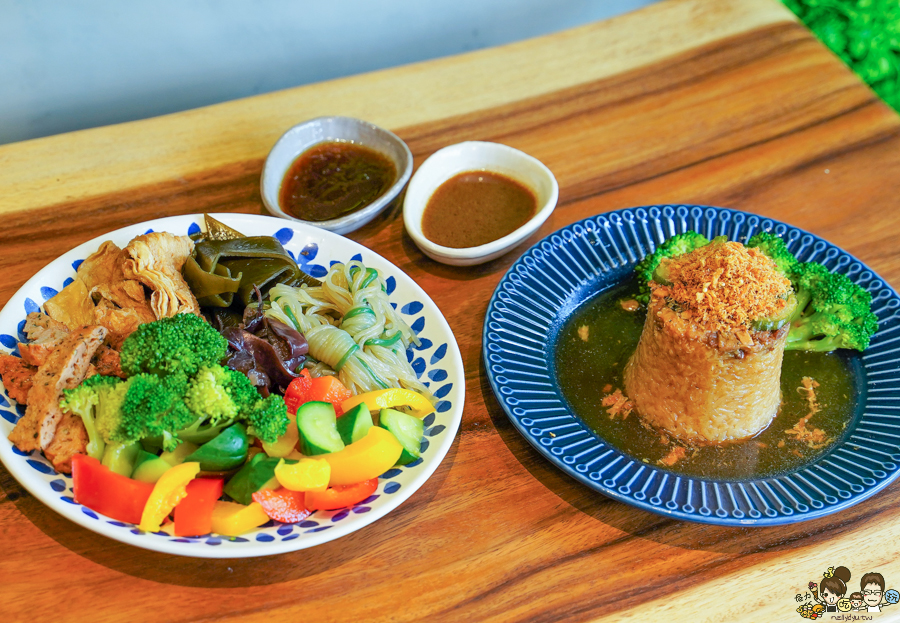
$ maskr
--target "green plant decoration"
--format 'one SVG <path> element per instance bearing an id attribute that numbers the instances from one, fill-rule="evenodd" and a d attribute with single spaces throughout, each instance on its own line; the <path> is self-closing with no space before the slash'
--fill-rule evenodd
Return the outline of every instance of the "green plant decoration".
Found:
<path id="1" fill-rule="evenodd" d="M 836 54 L 889 105 L 900 112 L 900 0 L 783 0 L 784 4 L 824 43 Z"/>

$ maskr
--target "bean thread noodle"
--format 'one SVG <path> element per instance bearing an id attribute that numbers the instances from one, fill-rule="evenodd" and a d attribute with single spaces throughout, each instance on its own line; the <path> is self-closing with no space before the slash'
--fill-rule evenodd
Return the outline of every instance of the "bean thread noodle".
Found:
<path id="1" fill-rule="evenodd" d="M 280 283 L 269 291 L 271 306 L 265 314 L 296 328 L 307 338 L 310 356 L 316 360 L 310 368 L 312 375 L 336 374 L 341 382 L 355 393 L 398 387 L 415 390 L 434 402 L 433 394 L 418 380 L 405 354 L 411 344 L 420 345 L 418 337 L 390 304 L 383 282 L 375 269 L 367 268 L 359 261 L 333 264 L 319 287 L 311 287 L 305 284 L 295 288 Z"/>

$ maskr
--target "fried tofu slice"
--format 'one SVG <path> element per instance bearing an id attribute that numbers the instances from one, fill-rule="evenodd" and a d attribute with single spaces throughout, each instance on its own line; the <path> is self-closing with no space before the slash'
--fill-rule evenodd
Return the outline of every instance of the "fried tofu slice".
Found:
<path id="1" fill-rule="evenodd" d="M 125 280 L 123 264 L 127 257 L 123 251 L 117 245 L 110 241 L 104 241 L 97 250 L 85 259 L 77 269 L 77 275 L 89 292 L 104 284 L 117 283 Z"/>
<path id="2" fill-rule="evenodd" d="M 28 396 L 37 368 L 29 365 L 22 359 L 11 355 L 5 354 L 0 356 L 0 378 L 9 396 L 19 404 L 27 404 Z"/>
<path id="3" fill-rule="evenodd" d="M 34 377 L 32 386 L 28 394 L 28 406 L 25 414 L 16 425 L 9 437 L 19 450 L 26 452 L 40 448 L 45 449 L 49 446 L 55 435 L 57 427 L 63 415 L 59 403 L 63 390 L 75 387 L 84 379 L 90 365 L 91 359 L 106 337 L 107 330 L 100 326 L 89 326 L 74 331 L 63 340 L 37 371 Z"/>
<path id="4" fill-rule="evenodd" d="M 199 304 L 181 274 L 182 267 L 193 251 L 194 243 L 188 236 L 178 236 L 165 232 L 153 232 L 135 238 L 125 247 L 124 252 L 128 257 L 124 263 L 125 278 L 138 280 L 151 289 L 150 305 L 156 319 L 170 317 L 180 313 L 200 314 Z"/>
<path id="5" fill-rule="evenodd" d="M 44 454 L 58 472 L 71 473 L 71 458 L 77 454 L 85 454 L 89 437 L 85 427 L 80 417 L 71 413 L 65 412 L 60 419 L 51 442 L 44 450 Z"/>
<path id="6" fill-rule="evenodd" d="M 81 280 L 76 278 L 53 297 L 45 302 L 44 309 L 51 318 L 63 324 L 71 330 L 94 324 L 94 305 L 89 290 Z"/>
<path id="7" fill-rule="evenodd" d="M 141 304 L 128 308 L 119 307 L 109 300 L 101 299 L 95 309 L 95 322 L 108 330 L 107 343 L 114 348 L 119 349 L 126 338 L 142 324 L 156 320 L 155 314 L 150 310 L 149 303 L 145 301 Z"/>

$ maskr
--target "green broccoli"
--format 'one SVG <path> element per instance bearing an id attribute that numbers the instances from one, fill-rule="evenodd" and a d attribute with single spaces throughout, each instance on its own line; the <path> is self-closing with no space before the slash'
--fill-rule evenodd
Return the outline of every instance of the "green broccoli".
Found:
<path id="1" fill-rule="evenodd" d="M 653 279 L 654 273 L 663 258 L 676 257 L 706 245 L 711 241 L 697 232 L 689 231 L 671 237 L 659 245 L 654 252 L 644 257 L 635 268 L 635 273 L 639 283 L 638 288 L 638 293 L 634 298 L 645 305 L 649 302 L 650 290 L 648 283 Z"/>
<path id="2" fill-rule="evenodd" d="M 149 446 L 172 450 L 182 441 L 203 444 L 237 422 L 246 422 L 255 436 L 271 444 L 286 432 L 289 420 L 283 399 L 279 396 L 261 397 L 256 388 L 243 373 L 222 367 L 218 362 L 227 354 L 227 341 L 199 316 L 185 314 L 142 325 L 124 341 L 121 353 L 121 364 L 128 377 L 125 381 L 112 377 L 94 376 L 65 394 L 60 406 L 81 416 L 89 435 L 88 454 L 101 459 L 107 444 L 119 449 L 139 441 Z"/>
<path id="3" fill-rule="evenodd" d="M 182 400 L 187 384 L 185 378 L 177 374 L 162 378 L 148 374 L 140 374 L 125 380 L 114 377 L 96 375 L 87 379 L 76 388 L 64 391 L 60 407 L 81 417 L 89 438 L 86 450 L 88 455 L 101 460 L 108 446 L 128 445 L 147 438 L 159 437 L 165 441 L 164 445 L 170 448 L 177 444 L 177 432 L 192 423 L 195 417 Z"/>
<path id="4" fill-rule="evenodd" d="M 746 246 L 758 248 L 775 262 L 776 266 L 792 283 L 796 303 L 788 320 L 792 324 L 787 337 L 786 349 L 828 352 L 840 348 L 865 350 L 878 327 L 877 318 L 871 310 L 871 295 L 845 275 L 833 273 L 824 265 L 814 262 L 799 262 L 790 251 L 782 238 L 767 232 L 760 232 L 749 239 Z M 636 299 L 644 303 L 649 302 L 649 288 L 646 284 L 655 277 L 659 281 L 659 266 L 662 258 L 675 257 L 710 243 L 705 237 L 691 230 L 667 240 L 637 265 L 635 271 L 640 282 L 640 292 Z M 718 237 L 713 243 L 725 237 Z"/>
<path id="5" fill-rule="evenodd" d="M 183 398 L 188 386 L 188 379 L 180 374 L 174 374 L 162 377 L 150 374 L 138 374 L 127 379 L 128 388 L 121 406 L 121 411 L 116 418 L 111 417 L 108 424 L 101 420 L 100 424 L 107 428 L 110 440 L 124 443 L 161 437 L 163 449 L 172 450 L 179 442 L 179 431 L 190 425 L 195 419 L 194 415 L 184 402 Z"/>
<path id="6" fill-rule="evenodd" d="M 840 348 L 850 348 L 862 351 L 868 347 L 872 335 L 878 330 L 877 318 L 871 310 L 871 294 L 845 275 L 831 272 L 823 265 L 815 262 L 806 262 L 796 264 L 790 274 L 797 298 L 797 306 L 787 338 L 786 350 L 830 351 Z"/>
<path id="7" fill-rule="evenodd" d="M 798 261 L 793 254 L 789 251 L 785 242 L 781 237 L 767 232 L 759 232 L 750 238 L 744 246 L 757 248 L 774 261 L 777 267 L 782 274 L 789 278 L 793 270 L 797 266 Z"/>
<path id="8" fill-rule="evenodd" d="M 244 409 L 244 413 L 248 424 L 248 433 L 267 443 L 275 443 L 287 430 L 289 419 L 286 405 L 282 397 L 272 394 L 265 398 L 259 398 L 251 405 Z"/>
<path id="9" fill-rule="evenodd" d="M 227 340 L 214 328 L 202 318 L 193 314 L 181 314 L 141 325 L 123 343 L 120 355 L 122 369 L 128 377 L 143 373 L 162 375 L 179 373 L 187 377 L 193 376 L 202 366 L 216 364 L 227 355 Z"/>
<path id="10" fill-rule="evenodd" d="M 95 375 L 85 380 L 77 387 L 63 391 L 63 397 L 60 402 L 60 408 L 64 411 L 68 411 L 80 417 L 88 434 L 88 442 L 85 450 L 89 456 L 101 460 L 106 446 L 107 440 L 102 420 L 108 417 L 110 412 L 115 413 L 120 412 L 120 406 L 124 395 L 125 383 L 117 377 Z"/>
<path id="11" fill-rule="evenodd" d="M 263 399 L 255 387 L 243 373 L 217 365 L 203 367 L 191 381 L 184 396 L 184 401 L 194 417 L 193 423 L 178 432 L 178 438 L 195 443 L 203 443 L 213 438 L 226 428 L 238 421 L 246 421 L 249 425 L 251 434 L 268 443 L 273 443 L 286 432 L 289 420 L 284 400 L 279 396 L 273 396 Z"/>

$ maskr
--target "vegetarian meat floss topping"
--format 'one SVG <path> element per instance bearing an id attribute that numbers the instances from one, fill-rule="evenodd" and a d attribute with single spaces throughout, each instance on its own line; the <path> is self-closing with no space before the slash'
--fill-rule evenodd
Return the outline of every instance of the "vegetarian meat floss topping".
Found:
<path id="1" fill-rule="evenodd" d="M 681 309 L 681 317 L 711 331 L 745 331 L 753 320 L 771 317 L 782 311 L 792 290 L 790 281 L 779 272 L 771 259 L 755 248 L 748 248 L 737 242 L 710 244 L 675 258 L 663 260 L 671 285 L 667 286 L 651 283 L 653 296 L 666 296 Z"/>

